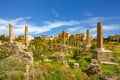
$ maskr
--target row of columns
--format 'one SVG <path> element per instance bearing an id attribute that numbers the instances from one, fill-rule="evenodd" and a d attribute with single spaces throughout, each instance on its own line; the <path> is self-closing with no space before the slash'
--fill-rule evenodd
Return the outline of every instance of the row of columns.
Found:
<path id="1" fill-rule="evenodd" d="M 97 24 L 97 50 L 103 50 L 103 40 L 102 27 L 102 23 L 100 22 L 98 23 Z M 28 26 L 25 26 L 25 46 L 28 46 L 29 43 L 28 38 Z M 90 46 L 90 31 L 88 30 L 86 30 L 86 46 Z M 10 42 L 14 41 L 12 40 L 13 30 L 12 24 L 9 24 L 9 38 Z"/>
<path id="2" fill-rule="evenodd" d="M 9 24 L 9 40 L 11 44 L 13 41 L 13 28 L 12 24 Z M 25 46 L 27 47 L 29 45 L 28 34 L 28 26 L 25 26 Z"/>

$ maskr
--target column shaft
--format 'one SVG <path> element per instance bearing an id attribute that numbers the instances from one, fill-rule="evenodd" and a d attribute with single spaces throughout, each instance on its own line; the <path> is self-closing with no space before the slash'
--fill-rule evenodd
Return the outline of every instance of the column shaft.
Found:
<path id="1" fill-rule="evenodd" d="M 102 23 L 100 22 L 98 23 L 97 24 L 97 48 L 101 48 L 102 50 L 103 46 L 103 40 L 102 27 Z"/>
<path id="2" fill-rule="evenodd" d="M 89 29 L 87 29 L 86 34 L 86 45 L 90 45 L 90 33 Z"/>
<path id="3" fill-rule="evenodd" d="M 12 24 L 9 24 L 9 38 L 10 44 L 13 40 L 12 39 L 12 33 L 13 35 L 12 31 L 12 27 L 13 29 Z"/>
<path id="4" fill-rule="evenodd" d="M 28 26 L 25 26 L 25 46 L 27 47 L 29 43 L 28 38 Z"/>

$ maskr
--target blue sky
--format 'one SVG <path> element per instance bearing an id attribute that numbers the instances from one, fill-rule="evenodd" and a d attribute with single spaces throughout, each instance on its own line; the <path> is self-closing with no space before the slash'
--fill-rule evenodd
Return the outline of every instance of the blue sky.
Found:
<path id="1" fill-rule="evenodd" d="M 0 0 L 0 34 L 4 34 L 8 35 L 9 31 L 8 30 L 8 25 L 9 23 L 13 24 L 14 30 L 13 34 L 16 35 L 23 35 L 24 33 L 24 29 L 25 25 L 28 25 L 29 27 L 29 35 L 33 36 L 46 35 L 51 36 L 49 35 L 55 36 L 59 33 L 64 30 L 71 34 L 80 33 L 85 33 L 86 29 L 90 29 L 91 35 L 96 36 L 96 26 L 97 22 L 102 22 L 103 24 L 103 31 L 104 37 L 106 37 L 113 34 L 120 34 L 120 4 L 120 0 Z"/>

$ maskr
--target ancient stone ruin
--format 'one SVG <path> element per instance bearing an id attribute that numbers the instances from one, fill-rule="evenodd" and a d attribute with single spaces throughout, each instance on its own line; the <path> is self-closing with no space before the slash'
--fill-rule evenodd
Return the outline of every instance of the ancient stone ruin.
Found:
<path id="1" fill-rule="evenodd" d="M 96 50 L 99 51 L 103 51 L 104 50 L 103 45 L 103 40 L 102 27 L 102 23 L 100 22 L 98 23 L 97 24 L 97 46 Z"/>
<path id="2" fill-rule="evenodd" d="M 23 45 L 15 41 L 11 42 L 13 43 L 6 42 L 1 45 L 2 50 L 4 50 L 10 52 L 15 56 L 17 56 L 21 57 L 22 60 L 24 60 L 24 62 L 30 62 L 28 63 L 33 64 L 34 58 L 33 57 L 33 53 L 32 52 L 28 52 L 23 49 L 25 48 L 20 47 Z"/>
<path id="3" fill-rule="evenodd" d="M 25 45 L 27 48 L 29 44 L 28 37 L 28 26 L 25 26 Z"/>
<path id="4" fill-rule="evenodd" d="M 12 33 L 13 35 L 12 31 L 12 27 L 13 29 L 12 24 L 9 24 L 9 40 L 11 44 L 13 40 L 12 39 Z"/>
<path id="5" fill-rule="evenodd" d="M 62 40 L 61 44 L 66 45 L 66 42 L 68 38 L 68 33 L 65 31 L 63 31 L 58 35 L 61 40 Z"/>
<path id="6" fill-rule="evenodd" d="M 97 24 L 97 46 L 96 44 L 97 48 L 93 51 L 93 58 L 97 59 L 98 60 L 111 60 L 113 58 L 112 51 L 106 50 L 103 48 L 103 40 L 102 27 L 102 23 L 100 22 L 98 23 Z"/>
<path id="7" fill-rule="evenodd" d="M 12 24 L 9 24 L 9 42 L 12 43 L 13 41 L 13 28 Z M 25 26 L 25 47 L 28 47 L 29 46 L 28 33 L 28 26 Z"/>
<path id="8" fill-rule="evenodd" d="M 89 67 L 86 71 L 91 74 L 101 74 L 102 72 L 101 66 L 100 65 L 98 61 L 99 60 L 93 59 L 91 59 L 91 62 Z"/>
<path id="9" fill-rule="evenodd" d="M 88 28 L 86 31 L 86 51 L 88 51 L 91 46 L 90 41 L 90 32 Z"/>
<path id="10" fill-rule="evenodd" d="M 25 26 L 25 45 L 22 44 L 23 44 L 16 41 L 13 41 L 13 27 L 12 24 L 9 24 L 9 42 L 5 42 L 1 44 L 1 49 L 5 51 L 11 52 L 13 55 L 16 55 L 23 58 L 22 59 L 24 59 L 24 62 L 25 60 L 28 62 L 32 64 L 33 62 L 35 60 L 33 59 L 33 53 L 32 52 L 25 51 L 24 49 L 26 49 L 26 47 L 28 47 L 29 44 L 29 41 L 28 41 L 28 26 Z M 27 46 L 25 47 L 25 46 Z"/>

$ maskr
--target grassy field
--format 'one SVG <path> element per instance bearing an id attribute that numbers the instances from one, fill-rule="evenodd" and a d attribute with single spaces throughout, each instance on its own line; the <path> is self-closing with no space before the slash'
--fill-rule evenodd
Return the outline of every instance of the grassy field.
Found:
<path id="1" fill-rule="evenodd" d="M 35 60 L 34 65 L 30 66 L 29 72 L 27 74 L 25 67 L 26 65 L 27 64 L 20 61 L 20 57 L 13 56 L 12 53 L 9 53 L 5 51 L 0 51 L 0 80 L 27 80 L 28 78 L 31 80 L 98 80 L 98 74 L 92 74 L 91 76 L 87 74 L 87 73 L 83 71 L 83 69 L 88 68 L 90 63 L 90 59 L 92 58 L 92 52 L 85 52 L 83 48 L 81 51 L 80 49 L 79 54 L 74 52 L 78 52 L 76 46 L 75 48 L 72 52 L 70 51 L 67 52 L 71 52 L 61 60 L 53 60 L 50 62 L 46 62 L 45 59 L 51 59 L 50 56 L 54 51 L 50 50 L 48 44 L 49 46 L 49 42 L 45 41 L 41 42 L 42 41 L 34 41 L 30 43 L 36 47 L 37 48 L 33 50 L 34 54 L 34 56 L 33 54 Z M 113 51 L 113 54 L 115 58 L 112 60 L 115 62 L 120 63 L 120 43 L 118 42 L 107 42 L 103 44 L 106 50 L 107 49 Z M 102 69 L 102 74 L 100 75 L 106 76 L 111 75 L 115 75 L 120 76 L 120 66 L 110 65 L 104 65 L 102 64 L 100 65 Z M 73 68 L 74 62 L 78 63 L 79 63 L 79 69 L 75 69 Z M 68 62 L 68 67 L 62 64 L 62 61 L 65 60 Z M 95 48 L 95 45 L 93 45 L 93 48 Z M 73 62 L 70 62 L 71 59 Z"/>

